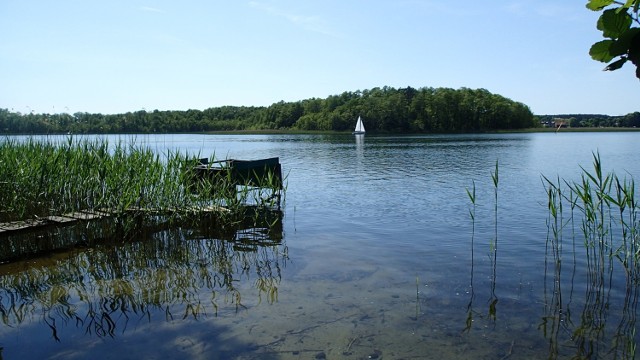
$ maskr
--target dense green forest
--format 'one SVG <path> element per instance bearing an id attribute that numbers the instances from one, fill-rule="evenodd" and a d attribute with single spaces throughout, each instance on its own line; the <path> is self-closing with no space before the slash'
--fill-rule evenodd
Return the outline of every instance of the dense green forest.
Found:
<path id="1" fill-rule="evenodd" d="M 640 112 L 636 112 L 621 116 L 614 116 L 594 114 L 573 114 L 551 115 L 543 115 L 537 116 L 540 122 L 548 123 L 560 120 L 564 122 L 568 126 L 573 128 L 588 127 L 640 127 Z"/>
<path id="2" fill-rule="evenodd" d="M 540 124 L 527 106 L 483 89 L 419 88 L 400 88 L 384 87 L 333 95 L 323 99 L 315 98 L 292 102 L 279 102 L 266 107 L 226 106 L 197 110 L 175 111 L 143 110 L 121 114 L 64 113 L 53 114 L 19 113 L 0 108 L 0 132 L 15 134 L 82 133 L 165 133 L 240 130 L 301 130 L 346 131 L 352 129 L 358 116 L 362 116 L 367 131 L 373 133 L 423 133 L 474 132 L 530 128 Z"/>

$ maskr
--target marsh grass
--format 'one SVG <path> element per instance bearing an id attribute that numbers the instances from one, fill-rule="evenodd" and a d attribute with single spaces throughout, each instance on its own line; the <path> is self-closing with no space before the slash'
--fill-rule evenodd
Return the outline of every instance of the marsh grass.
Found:
<path id="1" fill-rule="evenodd" d="M 545 315 L 540 326 L 549 340 L 549 353 L 554 358 L 559 355 L 563 345 L 559 339 L 565 334 L 570 334 L 578 358 L 603 355 L 604 349 L 615 358 L 635 358 L 637 341 L 635 332 L 640 282 L 640 262 L 638 204 L 635 198 L 635 185 L 633 179 L 620 178 L 614 173 L 604 174 L 599 154 L 593 153 L 593 170 L 583 169 L 579 181 L 553 180 L 543 176 L 543 182 L 547 192 L 549 216 L 547 222 L 548 233 L 546 242 L 545 279 L 548 267 L 553 269 L 553 287 L 549 292 L 545 283 Z M 579 319 L 571 316 L 573 292 L 579 253 L 584 258 L 585 268 L 586 290 L 584 303 Z M 611 310 L 612 305 L 611 292 L 625 291 L 625 296 L 622 302 L 622 316 L 613 317 Z M 563 298 L 564 287 L 563 262 L 572 261 L 568 299 Z M 571 236 L 571 256 L 568 260 L 563 253 L 566 234 Z M 611 318 L 619 320 L 616 326 L 606 325 Z M 624 277 L 623 283 L 618 278 L 622 273 Z M 582 251 L 576 244 L 583 243 Z M 621 265 L 622 271 L 617 270 Z"/>
<path id="2" fill-rule="evenodd" d="M 636 357 L 637 338 L 636 329 L 638 306 L 640 299 L 640 224 L 638 217 L 639 205 L 636 199 L 635 184 L 632 178 L 620 178 L 614 173 L 605 174 L 600 157 L 597 153 L 593 155 L 593 170 L 588 170 L 582 167 L 579 181 L 572 181 L 542 177 L 546 192 L 548 213 L 544 269 L 544 313 L 538 326 L 548 343 L 548 358 L 609 358 L 632 359 Z M 489 259 L 493 269 L 487 319 L 496 323 L 498 298 L 495 291 L 498 238 L 498 215 L 499 165 L 496 160 L 495 170 L 491 174 L 494 191 L 494 233 L 489 243 Z M 471 259 L 470 296 L 463 333 L 470 333 L 475 315 L 483 316 L 474 310 L 474 258 L 478 199 L 474 181 L 472 189 L 467 188 L 466 192 L 471 204 L 469 211 L 471 222 Z"/>
<path id="3" fill-rule="evenodd" d="M 593 170 L 581 169 L 581 175 L 577 181 L 572 181 L 542 177 L 546 192 L 548 213 L 544 269 L 544 313 L 538 326 L 548 343 L 548 358 L 609 358 L 632 359 L 636 357 L 637 338 L 636 331 L 637 316 L 640 297 L 640 224 L 638 217 L 639 205 L 636 199 L 634 179 L 618 177 L 615 173 L 605 174 L 599 154 L 593 154 Z M 495 321 L 498 298 L 495 292 L 498 227 L 498 203 L 499 167 L 497 161 L 495 169 L 491 174 L 494 191 L 494 235 L 491 239 L 489 256 L 493 270 L 487 320 Z M 479 314 L 473 310 L 474 295 L 473 282 L 477 200 L 474 181 L 472 189 L 465 189 L 471 203 L 469 214 L 471 221 L 471 294 L 463 333 L 471 330 L 474 317 Z"/>
<path id="4" fill-rule="evenodd" d="M 285 187 L 270 174 L 251 187 L 238 185 L 229 178 L 217 179 L 196 178 L 194 169 L 199 157 L 170 152 L 160 155 L 146 148 L 120 143 L 112 145 L 103 140 L 69 139 L 64 142 L 27 140 L 23 142 L 8 139 L 0 145 L 0 222 L 7 222 L 80 212 L 103 212 L 109 215 L 99 219 L 2 237 L 0 249 L 0 271 L 0 319 L 5 326 L 14 326 L 37 319 L 49 328 L 54 339 L 60 340 L 60 328 L 76 325 L 90 335 L 101 337 L 114 337 L 138 321 L 162 314 L 168 321 L 177 317 L 199 319 L 216 313 L 227 304 L 239 312 L 249 301 L 241 295 L 249 288 L 239 280 L 254 276 L 258 302 L 277 302 L 281 268 L 289 257 L 283 242 L 282 212 L 278 209 Z M 36 259 L 34 265 L 52 258 L 52 266 L 19 266 L 11 272 L 12 261 L 45 252 L 49 256 Z"/>
<path id="5" fill-rule="evenodd" d="M 569 221 L 573 224 L 575 217 L 579 218 L 587 260 L 593 273 L 599 273 L 605 270 L 605 266 L 611 266 L 612 259 L 618 259 L 625 269 L 628 277 L 638 280 L 638 267 L 640 263 L 640 252 L 638 230 L 640 226 L 638 219 L 639 208 L 635 195 L 635 184 L 633 179 L 619 178 L 615 173 L 603 174 L 601 160 L 599 154 L 594 154 L 593 173 L 583 168 L 580 181 L 553 181 L 543 176 L 549 200 L 549 212 L 551 221 L 548 225 L 551 230 L 551 245 L 555 253 L 556 261 L 560 261 L 562 246 L 563 231 L 569 223 L 563 219 L 564 213 L 563 204 L 570 206 L 570 216 Z M 568 190 L 564 191 L 563 184 Z"/>
<path id="6" fill-rule="evenodd" d="M 283 191 L 282 186 L 276 188 L 273 175 L 266 176 L 259 185 L 269 187 L 275 196 L 265 198 L 262 193 L 246 187 L 238 190 L 231 179 L 223 179 L 194 181 L 194 167 L 198 162 L 199 154 L 192 156 L 170 151 L 165 154 L 159 154 L 148 148 L 135 145 L 135 139 L 126 144 L 120 141 L 112 146 L 104 139 L 92 140 L 70 136 L 64 142 L 57 142 L 30 138 L 24 141 L 6 138 L 0 144 L 0 222 L 7 222 L 56 216 L 82 211 L 108 213 L 112 219 L 112 223 L 124 233 L 131 233 L 145 223 L 158 222 L 184 221 L 204 212 L 216 212 L 218 216 L 231 222 L 239 221 L 239 212 L 250 202 L 263 207 L 275 206 Z"/>
<path id="7" fill-rule="evenodd" d="M 160 155 L 153 153 L 150 149 L 119 143 L 111 150 L 106 140 L 78 140 L 70 136 L 64 144 L 28 139 L 25 143 L 7 139 L 0 144 L 0 180 L 7 191 L 2 191 L 2 221 L 9 221 L 63 214 L 79 211 L 98 211 L 103 210 L 119 213 L 132 209 L 158 209 L 184 208 L 198 201 L 189 192 L 185 180 L 188 166 L 193 160 L 175 153 L 168 153 L 165 160 L 161 160 Z"/>

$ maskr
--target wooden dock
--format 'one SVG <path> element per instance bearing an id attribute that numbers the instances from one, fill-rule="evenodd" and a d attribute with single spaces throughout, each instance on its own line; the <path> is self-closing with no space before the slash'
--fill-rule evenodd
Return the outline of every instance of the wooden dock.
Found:
<path id="1" fill-rule="evenodd" d="M 48 216 L 40 218 L 0 223 L 0 236 L 20 232 L 33 231 L 52 226 L 65 226 L 72 225 L 81 221 L 90 221 L 108 218 L 116 215 L 118 212 L 105 210 L 95 210 L 91 211 L 79 211 L 57 216 Z M 217 212 L 222 213 L 229 212 L 230 210 L 220 206 L 207 206 L 203 207 L 198 207 L 183 209 L 163 209 L 137 208 L 133 207 L 126 210 L 125 213 L 166 214 L 181 212 L 187 213 L 188 212 L 211 213 Z"/>
<path id="2" fill-rule="evenodd" d="M 213 179 L 230 180 L 239 185 L 246 185 L 260 187 L 270 186 L 282 191 L 283 185 L 281 165 L 278 157 L 270 158 L 255 160 L 247 160 L 229 159 L 210 162 L 206 159 L 200 159 L 201 163 L 195 167 L 196 177 Z"/>
<path id="3" fill-rule="evenodd" d="M 217 213 L 232 211 L 215 205 L 201 208 L 180 209 L 180 213 L 187 214 L 184 218 L 180 217 L 174 222 L 170 220 L 173 212 L 165 209 L 131 209 L 123 213 L 134 217 L 131 229 L 118 224 L 112 219 L 117 214 L 103 211 L 94 212 L 90 211 L 69 213 L 61 216 L 52 216 L 28 220 L 0 223 L 0 265 L 20 260 L 25 260 L 71 249 L 92 247 L 101 244 L 112 244 L 135 239 L 145 239 L 154 234 L 173 229 L 188 229 L 189 233 L 200 239 L 212 239 L 228 241 L 232 243 L 235 251 L 254 252 L 263 246 L 271 246 L 279 244 L 283 240 L 282 211 L 262 207 L 251 207 L 239 209 L 231 214 L 232 220 L 229 226 L 219 226 Z"/>
<path id="4" fill-rule="evenodd" d="M 58 216 L 49 216 L 41 218 L 1 223 L 0 224 L 0 235 L 11 232 L 26 231 L 33 230 L 53 225 L 68 225 L 80 221 L 93 220 L 110 216 L 113 214 L 101 211 L 80 211 Z"/>

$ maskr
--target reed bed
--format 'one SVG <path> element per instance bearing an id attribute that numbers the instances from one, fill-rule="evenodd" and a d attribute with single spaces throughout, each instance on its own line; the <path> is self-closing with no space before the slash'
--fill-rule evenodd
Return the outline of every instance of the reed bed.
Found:
<path id="1" fill-rule="evenodd" d="M 572 181 L 559 178 L 553 179 L 541 176 L 546 191 L 548 211 L 544 269 L 544 313 L 538 326 L 548 344 L 548 359 L 571 358 L 580 359 L 595 358 L 634 359 L 639 338 L 636 332 L 640 299 L 640 205 L 636 199 L 635 184 L 632 176 L 620 177 L 613 172 L 605 174 L 599 154 L 593 153 L 593 169 L 581 168 L 580 180 Z M 478 205 L 475 182 L 473 188 L 465 190 L 470 201 L 469 215 L 471 222 L 471 266 L 470 299 L 463 333 L 471 331 L 474 318 L 477 313 L 474 309 L 474 250 L 476 239 L 476 209 Z M 493 270 L 491 281 L 491 295 L 489 302 L 488 319 L 494 321 L 498 299 L 495 293 L 498 228 L 498 161 L 491 175 L 494 189 L 495 232 L 490 242 L 490 259 Z"/>
<path id="2" fill-rule="evenodd" d="M 555 358 L 562 355 L 562 350 L 567 348 L 562 339 L 565 334 L 570 334 L 576 358 L 586 358 L 606 352 L 614 358 L 635 358 L 637 339 L 635 330 L 636 326 L 638 303 L 640 299 L 640 248 L 638 212 L 640 208 L 635 196 L 635 185 L 633 179 L 621 178 L 614 173 L 604 174 L 599 154 L 594 154 L 593 170 L 582 169 L 582 175 L 579 181 L 553 180 L 542 176 L 547 193 L 549 214 L 545 274 L 551 269 L 553 286 L 548 297 L 545 284 L 546 314 L 542 327 L 550 341 L 550 357 Z M 576 301 L 573 287 L 585 288 L 585 296 L 579 319 L 571 317 L 573 305 Z M 576 273 L 584 273 L 585 284 L 575 284 Z M 614 300 L 611 292 L 624 292 L 624 299 Z M 569 266 L 569 274 L 562 267 L 567 261 Z M 570 245 L 568 258 L 565 254 L 565 245 Z M 612 312 L 612 308 L 622 308 L 622 313 Z"/>
<path id="3" fill-rule="evenodd" d="M 39 317 L 50 329 L 54 339 L 59 340 L 59 329 L 70 324 L 84 328 L 86 333 L 102 336 L 113 336 L 127 328 L 129 319 L 138 320 L 159 313 L 169 319 L 175 316 L 198 318 L 217 313 L 220 306 L 229 304 L 237 311 L 246 305 L 240 291 L 247 291 L 251 285 L 241 283 L 254 269 L 256 301 L 277 302 L 280 270 L 287 258 L 286 246 L 282 245 L 282 213 L 280 209 L 280 197 L 283 192 L 282 179 L 269 172 L 250 186 L 238 186 L 231 177 L 196 177 L 195 166 L 199 164 L 199 155 L 189 156 L 170 151 L 163 155 L 131 143 L 110 144 L 105 140 L 68 137 L 65 141 L 3 139 L 0 143 L 0 221 L 4 223 L 84 212 L 107 214 L 92 221 L 13 234 L 4 234 L 0 243 L 0 264 L 46 252 L 51 255 L 39 261 L 53 260 L 52 266 L 32 266 L 14 271 L 11 264 L 5 264 L 0 279 L 0 321 L 6 326 L 15 326 Z M 63 252 L 63 256 L 56 258 L 56 252 L 79 245 L 88 250 Z M 200 294 L 202 288 L 211 290 Z"/>
<path id="4" fill-rule="evenodd" d="M 550 217 L 549 226 L 551 234 L 550 239 L 556 261 L 560 261 L 564 230 L 578 219 L 589 269 L 595 274 L 602 273 L 612 260 L 618 259 L 623 266 L 630 281 L 637 284 L 640 279 L 640 239 L 639 235 L 640 225 L 638 214 L 640 208 L 635 195 L 635 184 L 633 178 L 619 178 L 615 173 L 603 174 L 601 160 L 599 154 L 594 154 L 593 171 L 589 171 L 583 168 L 580 181 L 553 181 L 543 176 L 548 198 L 548 204 Z M 568 218 L 564 211 L 569 208 Z M 572 237 L 576 235 L 572 227 Z"/>
<path id="5" fill-rule="evenodd" d="M 238 191 L 235 184 L 225 179 L 202 179 L 195 181 L 193 168 L 198 162 L 198 155 L 191 156 L 169 151 L 165 154 L 159 154 L 148 148 L 120 142 L 112 146 L 104 139 L 89 140 L 84 138 L 78 139 L 71 136 L 64 142 L 29 139 L 21 142 L 6 138 L 0 145 L 0 222 L 6 222 L 60 215 L 83 211 L 105 212 L 116 216 L 115 220 L 129 227 L 133 223 L 124 219 L 134 219 L 155 214 L 178 216 L 217 210 L 223 205 L 227 211 L 220 211 L 220 216 L 239 210 L 252 197 L 261 197 L 247 187 Z M 262 185 L 269 186 L 274 179 L 267 177 Z M 268 203 L 260 202 L 263 206 L 273 205 L 273 198 Z"/>
<path id="6" fill-rule="evenodd" d="M 106 140 L 75 140 L 72 136 L 64 143 L 55 143 L 30 139 L 25 142 L 7 140 L 0 144 L 0 180 L 5 190 L 0 194 L 2 204 L 0 221 L 10 221 L 64 214 L 79 211 L 95 211 L 104 210 L 117 213 L 136 207 L 141 208 L 166 209 L 183 207 L 198 202 L 198 197 L 194 196 L 185 185 L 185 176 L 189 164 L 193 164 L 194 160 L 175 153 L 167 154 L 166 163 L 150 150 L 142 147 L 128 146 L 118 142 L 112 150 Z"/>

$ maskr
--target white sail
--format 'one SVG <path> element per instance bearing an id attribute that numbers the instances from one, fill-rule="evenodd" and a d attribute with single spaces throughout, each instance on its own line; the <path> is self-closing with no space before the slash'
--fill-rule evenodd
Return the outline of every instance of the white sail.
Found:
<path id="1" fill-rule="evenodd" d="M 365 133 L 365 129 L 362 121 L 360 116 L 359 115 L 357 122 L 354 132 L 355 133 Z"/>

